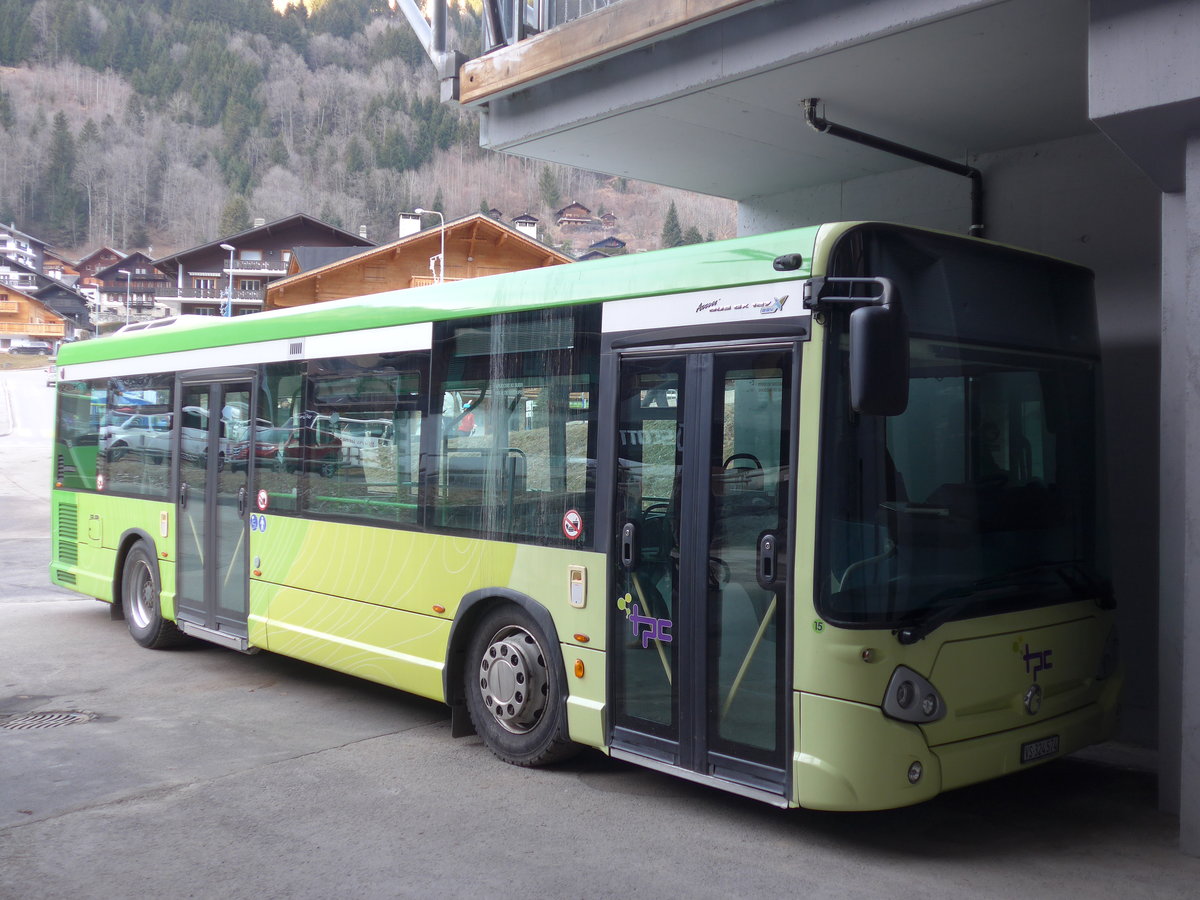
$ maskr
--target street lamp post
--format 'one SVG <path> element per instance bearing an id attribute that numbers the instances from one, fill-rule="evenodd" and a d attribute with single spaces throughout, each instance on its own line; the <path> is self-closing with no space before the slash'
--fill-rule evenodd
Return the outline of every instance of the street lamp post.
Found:
<path id="1" fill-rule="evenodd" d="M 128 270 L 122 269 L 117 271 L 126 277 L 126 325 L 130 324 L 131 318 L 130 314 L 131 306 L 130 290 L 131 272 Z"/>
<path id="2" fill-rule="evenodd" d="M 440 225 L 441 248 L 438 255 L 430 258 L 430 269 L 436 283 L 444 283 L 445 222 L 444 216 L 440 211 L 417 208 L 413 210 L 417 215 L 434 214 L 439 215 Z"/>
<path id="3" fill-rule="evenodd" d="M 230 244 L 223 243 L 219 246 L 224 250 L 229 252 L 228 283 L 226 291 L 226 299 L 222 311 L 222 315 L 226 317 L 231 317 L 232 313 L 233 291 L 233 276 L 234 254 L 236 248 Z"/>

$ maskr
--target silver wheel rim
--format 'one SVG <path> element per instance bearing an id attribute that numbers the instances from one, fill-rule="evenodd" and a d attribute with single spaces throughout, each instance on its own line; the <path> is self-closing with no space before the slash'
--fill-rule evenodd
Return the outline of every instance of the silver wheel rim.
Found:
<path id="1" fill-rule="evenodd" d="M 542 719 L 549 703 L 549 677 L 545 654 L 531 632 L 517 626 L 506 626 L 495 634 L 482 656 L 479 669 L 479 683 L 484 706 L 503 729 L 514 734 L 528 734 Z"/>
<path id="2" fill-rule="evenodd" d="M 156 597 L 153 578 L 148 565 L 143 560 L 139 560 L 126 586 L 126 611 L 139 629 L 147 628 L 152 624 Z"/>

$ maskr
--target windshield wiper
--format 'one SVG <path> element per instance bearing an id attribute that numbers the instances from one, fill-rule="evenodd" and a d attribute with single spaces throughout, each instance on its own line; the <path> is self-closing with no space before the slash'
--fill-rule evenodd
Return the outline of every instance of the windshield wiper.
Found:
<path id="1" fill-rule="evenodd" d="M 1043 571 L 1055 575 L 1068 589 L 1073 597 L 1089 596 L 1104 597 L 1104 584 L 1085 570 L 1077 559 L 1057 562 L 1043 562 L 980 579 L 965 585 L 949 588 L 932 596 L 927 605 L 906 615 L 894 632 L 900 644 L 908 645 L 921 640 L 941 625 L 956 618 L 965 610 L 984 601 L 1034 588 L 1050 586 L 1054 583 L 1043 580 L 1030 581 L 1029 577 Z"/>

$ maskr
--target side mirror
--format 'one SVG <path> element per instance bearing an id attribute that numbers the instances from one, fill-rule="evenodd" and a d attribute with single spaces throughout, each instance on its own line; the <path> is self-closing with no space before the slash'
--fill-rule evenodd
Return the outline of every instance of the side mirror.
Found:
<path id="1" fill-rule="evenodd" d="M 898 295 L 891 283 L 881 279 L 884 289 L 879 305 L 860 306 L 851 312 L 849 326 L 850 360 L 850 403 L 855 412 L 867 415 L 893 416 L 902 414 L 907 409 L 909 382 L 909 339 L 907 319 L 900 304 Z"/>

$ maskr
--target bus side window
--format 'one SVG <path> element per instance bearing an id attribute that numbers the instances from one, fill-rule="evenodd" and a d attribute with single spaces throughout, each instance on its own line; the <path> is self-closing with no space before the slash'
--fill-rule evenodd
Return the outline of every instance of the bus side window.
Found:
<path id="1" fill-rule="evenodd" d="M 551 311 L 506 315 L 447 326 L 444 338 L 447 372 L 441 384 L 435 385 L 434 398 L 441 397 L 438 442 L 438 483 L 431 499 L 432 525 L 450 530 L 482 533 L 495 538 L 537 543 L 564 542 L 563 519 L 573 509 L 587 528 L 592 504 L 589 479 L 594 467 L 594 356 L 579 347 L 578 323 L 588 313 Z"/>

